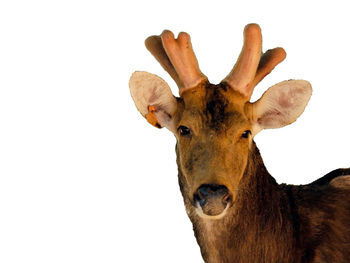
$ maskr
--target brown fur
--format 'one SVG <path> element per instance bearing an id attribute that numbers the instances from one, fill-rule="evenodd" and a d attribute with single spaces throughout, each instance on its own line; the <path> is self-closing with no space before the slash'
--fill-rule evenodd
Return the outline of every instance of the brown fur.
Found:
<path id="1" fill-rule="evenodd" d="M 329 182 L 338 176 L 350 174 L 350 170 L 338 170 L 308 185 L 301 186 L 285 185 L 278 185 L 265 168 L 259 152 L 253 141 L 240 146 L 239 151 L 240 156 L 246 154 L 245 158 L 228 156 L 230 148 L 234 148 L 233 142 L 237 143 L 234 134 L 242 130 L 241 126 L 248 128 L 244 114 L 244 108 L 237 100 L 237 94 L 221 86 L 206 85 L 202 90 L 197 90 L 195 95 L 189 95 L 179 102 L 181 106 L 177 118 L 179 124 L 191 116 L 197 116 L 190 123 L 197 139 L 179 138 L 176 149 L 179 172 L 179 182 L 189 216 L 193 224 L 195 235 L 200 246 L 203 257 L 206 262 L 342 262 L 350 262 L 350 190 L 333 187 Z M 226 185 L 234 195 L 234 201 L 226 216 L 219 220 L 203 219 L 196 214 L 193 199 L 193 190 L 205 182 Z M 190 114 L 186 105 L 190 105 Z M 220 170 L 225 174 L 220 177 Z M 241 177 L 239 168 L 243 169 Z"/>
<path id="2" fill-rule="evenodd" d="M 333 187 L 327 183 L 321 184 L 316 183 L 304 186 L 278 185 L 267 171 L 263 163 L 258 150 L 255 145 L 250 152 L 248 165 L 241 181 L 236 200 L 229 214 L 221 220 L 206 220 L 199 217 L 193 210 L 193 206 L 188 198 L 181 170 L 179 170 L 179 178 L 180 188 L 184 196 L 186 208 L 191 211 L 189 215 L 194 227 L 195 235 L 200 246 L 203 257 L 206 262 L 305 262 L 349 262 L 350 256 L 350 202 L 349 198 L 350 190 L 339 189 Z"/>

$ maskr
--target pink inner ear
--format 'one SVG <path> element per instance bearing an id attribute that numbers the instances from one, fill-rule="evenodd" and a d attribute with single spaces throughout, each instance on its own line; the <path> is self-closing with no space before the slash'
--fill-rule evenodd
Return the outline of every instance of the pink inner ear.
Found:
<path id="1" fill-rule="evenodd" d="M 281 92 L 278 102 L 281 107 L 284 108 L 289 108 L 293 107 L 296 101 L 294 100 L 298 100 L 298 96 L 303 95 L 305 92 L 305 90 L 301 88 L 295 88 L 293 89 L 289 89 L 288 92 Z"/>
<path id="2" fill-rule="evenodd" d="M 158 98 L 156 91 L 157 87 L 153 87 L 153 88 L 148 90 L 149 94 L 147 94 L 147 97 L 145 93 L 144 95 L 145 99 L 148 101 L 149 105 L 153 105 L 154 103 Z"/>
<path id="3" fill-rule="evenodd" d="M 307 81 L 299 80 L 292 80 L 288 81 L 284 81 L 275 85 L 265 92 L 261 99 L 256 104 L 256 110 L 257 122 L 261 128 L 279 128 L 294 122 L 302 113 L 312 93 L 311 85 Z"/>
<path id="4" fill-rule="evenodd" d="M 175 112 L 177 107 L 177 103 L 176 99 L 173 95 L 167 83 L 162 79 L 156 75 L 145 72 L 134 72 L 129 81 L 130 91 L 133 99 L 137 108 L 140 112 L 149 122 L 155 126 L 159 126 L 166 127 L 170 126 L 171 122 L 171 117 Z"/>
<path id="5" fill-rule="evenodd" d="M 280 106 L 284 108 L 288 108 L 292 106 L 293 104 L 293 98 L 294 97 L 290 96 L 290 92 L 289 94 L 287 94 L 283 92 L 280 96 L 278 102 Z"/>
<path id="6" fill-rule="evenodd" d="M 257 121 L 259 124 L 260 125 L 265 127 L 268 128 L 271 126 L 275 126 L 273 125 L 278 122 L 279 119 L 283 119 L 280 117 L 282 116 L 282 112 L 276 109 L 272 109 L 268 111 L 267 111 L 260 117 L 259 117 Z"/>

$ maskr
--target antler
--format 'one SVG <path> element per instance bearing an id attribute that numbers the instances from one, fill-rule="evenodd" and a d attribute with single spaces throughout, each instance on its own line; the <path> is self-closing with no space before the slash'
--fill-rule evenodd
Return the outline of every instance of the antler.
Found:
<path id="1" fill-rule="evenodd" d="M 201 82 L 207 79 L 205 75 L 200 71 L 197 60 L 193 51 L 189 35 L 187 33 L 181 32 L 176 40 L 171 31 L 166 30 L 159 36 L 150 36 L 145 42 L 147 48 L 174 80 L 179 87 L 181 96 L 184 91 L 194 88 Z"/>
<path id="2" fill-rule="evenodd" d="M 169 59 L 163 46 L 162 41 L 160 36 L 149 36 L 145 41 L 145 45 L 146 47 L 150 52 L 157 60 L 161 65 L 169 74 L 174 80 L 179 87 L 183 87 L 183 83 L 179 77 L 174 67 Z"/>
<path id="3" fill-rule="evenodd" d="M 284 49 L 280 47 L 268 50 L 261 56 L 257 71 L 254 79 L 251 85 L 253 90 L 260 81 L 266 76 L 280 63 L 286 58 L 286 53 Z"/>
<path id="4" fill-rule="evenodd" d="M 262 39 L 260 27 L 256 24 L 250 24 L 245 27 L 244 34 L 244 44 L 240 55 L 233 69 L 223 81 L 227 83 L 230 87 L 244 95 L 248 99 L 251 97 L 254 87 L 280 63 L 285 59 L 286 54 L 282 47 L 269 50 L 262 54 L 261 50 L 262 43 Z M 181 96 L 184 91 L 194 88 L 201 82 L 208 78 L 200 71 L 197 60 L 192 48 L 190 37 L 187 33 L 181 32 L 176 40 L 171 31 L 166 30 L 159 36 L 152 36 L 146 39 L 145 44 L 147 48 L 174 80 L 178 86 L 180 91 Z"/>
<path id="5" fill-rule="evenodd" d="M 277 48 L 269 50 L 262 55 L 262 39 L 260 27 L 256 24 L 250 24 L 245 27 L 244 34 L 244 44 L 240 55 L 234 67 L 227 77 L 223 81 L 227 83 L 230 87 L 244 95 L 249 100 L 252 94 L 254 87 L 267 75 L 273 70 L 276 65 L 283 61 L 286 56 L 285 51 L 281 48 Z"/>

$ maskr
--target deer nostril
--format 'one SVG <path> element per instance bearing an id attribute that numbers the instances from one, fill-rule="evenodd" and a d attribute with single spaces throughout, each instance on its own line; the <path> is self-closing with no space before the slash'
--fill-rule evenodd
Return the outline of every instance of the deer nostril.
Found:
<path id="1" fill-rule="evenodd" d="M 203 196 L 204 197 L 208 196 L 209 195 L 211 191 L 209 187 L 210 186 L 205 186 L 203 185 L 199 187 L 198 190 L 199 195 Z"/>
<path id="2" fill-rule="evenodd" d="M 231 196 L 226 186 L 222 185 L 218 185 L 202 184 L 197 190 L 194 195 L 194 201 L 198 201 L 201 207 L 205 206 L 207 204 L 208 200 L 214 200 L 212 199 L 221 200 L 225 205 L 230 201 L 231 197 Z"/>
<path id="3" fill-rule="evenodd" d="M 204 196 L 215 195 L 224 195 L 228 193 L 228 191 L 227 187 L 223 185 L 219 185 L 203 184 L 198 188 L 198 192 L 202 195 Z"/>
<path id="4" fill-rule="evenodd" d="M 198 201 L 201 207 L 203 207 L 207 202 L 208 201 L 204 198 L 200 198 Z"/>
<path id="5" fill-rule="evenodd" d="M 228 192 L 223 198 L 223 202 L 225 205 L 229 203 L 231 200 L 231 196 Z"/>

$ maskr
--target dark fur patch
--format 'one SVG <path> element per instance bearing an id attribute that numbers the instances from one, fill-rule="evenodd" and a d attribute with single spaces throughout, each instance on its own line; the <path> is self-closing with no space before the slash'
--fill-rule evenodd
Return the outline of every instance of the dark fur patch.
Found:
<path id="1" fill-rule="evenodd" d="M 347 169 L 337 169 L 333 171 L 318 179 L 310 184 L 308 185 L 324 185 L 330 183 L 330 181 L 337 177 L 341 176 L 345 176 L 350 175 L 350 168 L 345 168 Z"/>
<path id="2" fill-rule="evenodd" d="M 224 84 L 214 85 L 208 84 L 211 85 L 207 87 L 207 97 L 206 99 L 207 103 L 205 108 L 204 113 L 207 118 L 209 127 L 217 132 L 222 131 L 226 126 L 230 118 L 230 114 L 226 111 L 229 101 L 225 97 L 223 93 L 228 89 Z"/>

